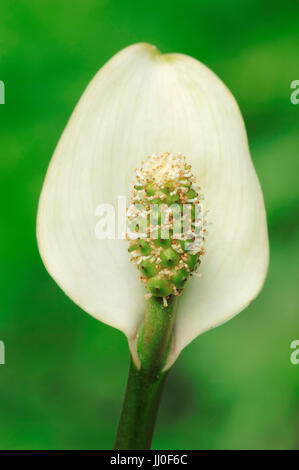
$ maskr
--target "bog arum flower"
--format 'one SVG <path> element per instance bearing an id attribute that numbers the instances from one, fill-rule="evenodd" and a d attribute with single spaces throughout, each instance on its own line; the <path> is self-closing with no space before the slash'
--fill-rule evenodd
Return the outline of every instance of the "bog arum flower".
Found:
<path id="1" fill-rule="evenodd" d="M 244 124 L 237 104 L 230 92 L 216 75 L 200 62 L 182 54 L 162 54 L 152 45 L 141 43 L 127 48 L 115 55 L 97 74 L 87 88 L 75 109 L 58 144 L 48 170 L 39 202 L 37 233 L 39 250 L 47 270 L 67 295 L 84 310 L 98 319 L 122 331 L 127 337 L 135 365 L 140 368 L 137 338 L 144 320 L 145 293 L 151 302 L 160 297 L 166 311 L 170 298 L 177 297 L 176 312 L 172 325 L 172 341 L 163 370 L 170 367 L 185 346 L 201 333 L 225 322 L 241 311 L 256 297 L 262 286 L 268 266 L 268 239 L 263 195 L 250 156 Z M 202 238 L 197 238 L 195 252 L 189 253 L 172 235 L 163 247 L 163 237 L 158 238 L 157 244 L 146 239 L 134 250 L 134 241 L 108 238 L 100 240 L 95 236 L 95 208 L 102 203 L 116 206 L 118 195 L 125 195 L 128 200 L 138 197 L 149 205 L 154 198 L 167 204 L 201 203 L 201 191 L 204 196 L 204 210 L 208 212 L 208 236 L 204 234 L 204 220 L 197 227 Z M 148 270 L 144 283 L 140 281 L 136 265 Z M 196 272 L 201 260 L 200 270 L 201 278 L 188 275 Z M 178 160 L 186 156 L 182 169 Z M 189 265 L 187 261 L 193 255 L 195 261 Z M 147 156 L 151 156 L 146 164 L 141 163 Z M 128 258 L 135 255 L 135 261 L 130 263 Z M 129 210 L 129 221 L 135 218 Z M 134 175 L 138 167 L 139 181 Z"/>

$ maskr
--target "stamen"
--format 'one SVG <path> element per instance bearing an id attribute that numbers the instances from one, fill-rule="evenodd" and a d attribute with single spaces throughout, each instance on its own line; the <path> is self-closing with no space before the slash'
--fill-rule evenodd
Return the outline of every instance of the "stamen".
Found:
<path id="1" fill-rule="evenodd" d="M 146 300 L 152 296 L 163 298 L 163 306 L 166 307 L 171 296 L 181 295 L 190 275 L 201 276 L 196 270 L 201 262 L 201 258 L 204 252 L 203 245 L 207 231 L 205 217 L 207 212 L 202 206 L 203 195 L 199 193 L 199 187 L 193 174 L 191 166 L 187 162 L 186 157 L 181 154 L 173 154 L 166 152 L 161 155 L 152 155 L 142 162 L 142 167 L 136 170 L 136 183 L 132 192 L 131 206 L 127 210 L 128 227 L 133 227 L 126 237 L 130 244 L 129 251 L 132 257 L 131 259 L 142 272 L 141 280 L 146 283 L 148 291 L 145 295 Z M 185 215 L 185 205 L 187 205 L 187 212 Z"/>

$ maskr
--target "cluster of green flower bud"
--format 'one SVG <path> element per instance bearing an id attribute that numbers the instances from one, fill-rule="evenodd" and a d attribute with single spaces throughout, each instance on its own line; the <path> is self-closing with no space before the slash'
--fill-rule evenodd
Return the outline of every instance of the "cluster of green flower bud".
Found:
<path id="1" fill-rule="evenodd" d="M 147 291 L 146 298 L 153 296 L 163 298 L 164 306 L 171 295 L 180 296 L 190 276 L 199 275 L 197 269 L 201 261 L 201 257 L 204 252 L 203 245 L 206 232 L 203 215 L 202 198 L 194 176 L 184 156 L 180 154 L 175 155 L 168 153 L 159 156 L 153 155 L 148 157 L 140 170 L 136 170 L 136 177 L 137 181 L 132 192 L 131 205 L 127 211 L 129 229 L 127 235 L 130 245 L 131 260 L 135 263 L 140 272 L 140 278 L 146 285 Z"/>

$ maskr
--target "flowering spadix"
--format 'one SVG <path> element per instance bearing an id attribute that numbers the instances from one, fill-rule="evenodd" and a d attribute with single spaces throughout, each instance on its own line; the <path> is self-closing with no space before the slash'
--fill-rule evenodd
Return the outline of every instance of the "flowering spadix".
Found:
<path id="1" fill-rule="evenodd" d="M 125 195 L 129 204 L 132 189 L 136 183 L 135 171 L 147 155 L 184 154 L 205 196 L 205 208 L 208 212 L 209 232 L 204 244 L 205 253 L 200 268 L 202 278 L 193 278 L 188 281 L 183 295 L 179 296 L 172 343 L 167 366 L 172 364 L 182 349 L 199 334 L 228 320 L 247 306 L 259 292 L 264 280 L 268 264 L 268 242 L 264 203 L 260 187 L 249 153 L 246 133 L 241 115 L 235 100 L 217 76 L 201 63 L 187 56 L 176 54 L 161 55 L 155 47 L 147 44 L 136 44 L 120 52 L 104 66 L 90 83 L 79 102 L 58 144 L 47 173 L 39 204 L 37 234 L 40 253 L 49 272 L 60 286 L 80 307 L 100 320 L 126 333 L 134 357 L 137 363 L 136 337 L 143 320 L 145 287 L 140 281 L 136 267 L 129 262 L 128 243 L 121 238 L 100 240 L 95 236 L 96 208 L 101 203 L 116 205 L 118 196 Z"/>
<path id="2" fill-rule="evenodd" d="M 128 220 L 134 231 L 129 231 L 131 259 L 141 271 L 140 279 L 146 284 L 148 291 L 144 298 L 156 297 L 163 298 L 163 305 L 168 306 L 168 299 L 182 295 L 189 277 L 197 274 L 196 269 L 201 261 L 201 256 L 204 252 L 203 243 L 205 239 L 206 228 L 204 226 L 203 209 L 199 192 L 200 187 L 195 185 L 196 180 L 184 156 L 180 154 L 174 156 L 168 152 L 160 156 L 153 155 L 148 157 L 146 162 L 142 162 L 144 166 L 137 173 L 137 183 L 134 188 L 132 198 L 132 204 L 128 211 Z"/>

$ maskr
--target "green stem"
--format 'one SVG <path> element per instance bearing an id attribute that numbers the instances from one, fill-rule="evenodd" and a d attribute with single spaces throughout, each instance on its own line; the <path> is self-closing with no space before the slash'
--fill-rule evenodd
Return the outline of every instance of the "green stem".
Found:
<path id="1" fill-rule="evenodd" d="M 168 306 L 164 308 L 161 300 L 153 297 L 147 301 L 145 317 L 145 321 L 138 342 L 138 352 L 141 364 L 140 370 L 138 369 L 132 360 L 131 363 L 126 392 L 117 433 L 115 445 L 115 449 L 128 450 L 150 449 L 158 410 L 161 396 L 166 377 L 168 372 L 162 372 L 167 356 L 170 347 L 174 316 L 174 300 L 170 301 Z"/>
<path id="2" fill-rule="evenodd" d="M 153 434 L 163 386 L 168 372 L 162 374 L 155 380 L 150 380 L 145 371 L 138 370 L 132 360 L 131 362 L 126 392 L 115 444 L 115 449 L 128 450 L 139 450 L 150 449 Z"/>

